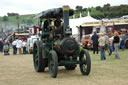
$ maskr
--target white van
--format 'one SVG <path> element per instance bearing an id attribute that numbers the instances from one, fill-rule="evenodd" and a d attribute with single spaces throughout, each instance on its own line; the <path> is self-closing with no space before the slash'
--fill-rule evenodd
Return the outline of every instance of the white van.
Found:
<path id="1" fill-rule="evenodd" d="M 39 37 L 35 36 L 31 36 L 31 37 L 27 39 L 27 49 L 28 53 L 32 53 L 33 51 L 33 46 L 34 42 L 38 39 L 41 39 Z"/>

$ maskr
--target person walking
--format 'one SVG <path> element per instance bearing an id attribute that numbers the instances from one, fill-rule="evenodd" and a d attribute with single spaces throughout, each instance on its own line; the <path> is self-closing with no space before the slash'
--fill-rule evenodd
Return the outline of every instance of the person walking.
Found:
<path id="1" fill-rule="evenodd" d="M 111 37 L 110 39 L 109 37 L 109 42 L 108 47 L 109 51 L 109 55 L 110 57 L 113 51 L 113 37 Z"/>
<path id="2" fill-rule="evenodd" d="M 26 40 L 23 40 L 23 54 L 26 54 L 26 49 L 27 45 Z"/>
<path id="3" fill-rule="evenodd" d="M 98 39 L 100 47 L 100 50 L 101 60 L 105 60 L 106 59 L 105 52 L 105 41 L 104 34 L 101 34 L 99 39 Z"/>
<path id="4" fill-rule="evenodd" d="M 22 42 L 20 37 L 19 40 L 17 42 L 16 48 L 18 48 L 19 52 L 20 55 L 22 52 L 21 47 L 22 49 Z"/>
<path id="5" fill-rule="evenodd" d="M 16 55 L 17 53 L 17 49 L 16 44 L 17 46 L 18 39 L 16 38 L 12 43 L 13 50 L 13 54 Z"/>
<path id="6" fill-rule="evenodd" d="M 105 50 L 109 51 L 108 50 L 109 38 L 106 33 L 105 35 L 104 35 L 105 41 Z"/>
<path id="7" fill-rule="evenodd" d="M 120 59 L 119 52 L 118 53 L 119 48 L 120 38 L 118 32 L 115 32 L 114 35 L 114 40 L 113 40 L 115 51 L 115 57 L 118 59 Z"/>
<path id="8" fill-rule="evenodd" d="M 96 50 L 98 55 L 98 35 L 97 35 L 95 30 L 94 34 L 93 34 L 91 39 L 93 44 L 93 53 L 94 55 Z"/>

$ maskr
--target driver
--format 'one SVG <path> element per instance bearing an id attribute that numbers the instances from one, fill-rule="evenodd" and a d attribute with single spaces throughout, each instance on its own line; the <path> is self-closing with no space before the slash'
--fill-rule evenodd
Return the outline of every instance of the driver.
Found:
<path id="1" fill-rule="evenodd" d="M 61 24 L 62 20 L 61 21 L 60 16 L 57 16 L 55 21 L 54 22 L 55 30 L 54 30 L 56 34 L 62 34 L 63 32 L 63 28 Z"/>
<path id="2" fill-rule="evenodd" d="M 55 22 L 54 20 L 54 24 L 56 28 L 60 28 L 61 26 L 62 19 L 61 21 L 60 16 L 57 16 Z"/>
<path id="3" fill-rule="evenodd" d="M 50 29 L 50 25 L 52 20 L 51 20 L 47 17 L 46 16 L 46 20 L 45 20 L 43 25 L 43 29 L 46 30 Z"/>

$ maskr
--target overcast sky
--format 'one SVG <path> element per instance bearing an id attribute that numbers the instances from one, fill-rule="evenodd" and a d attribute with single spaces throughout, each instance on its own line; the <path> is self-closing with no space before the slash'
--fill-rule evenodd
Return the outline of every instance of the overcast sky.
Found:
<path id="1" fill-rule="evenodd" d="M 62 7 L 64 5 L 68 5 L 72 8 L 74 9 L 77 5 L 79 5 L 87 8 L 90 7 L 103 6 L 105 4 L 110 3 L 113 7 L 113 5 L 128 4 L 128 0 L 0 0 L 0 16 L 8 15 L 6 14 L 9 13 L 13 13 L 11 12 L 22 14 L 31 14 L 38 13 L 44 10 L 52 8 Z"/>

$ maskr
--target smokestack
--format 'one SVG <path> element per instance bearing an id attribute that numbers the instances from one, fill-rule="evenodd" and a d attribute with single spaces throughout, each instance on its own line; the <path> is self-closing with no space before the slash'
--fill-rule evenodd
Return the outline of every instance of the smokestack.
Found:
<path id="1" fill-rule="evenodd" d="M 69 6 L 63 6 L 63 14 L 64 26 L 64 34 L 66 34 L 66 29 L 69 28 L 69 8 L 70 10 Z"/>

